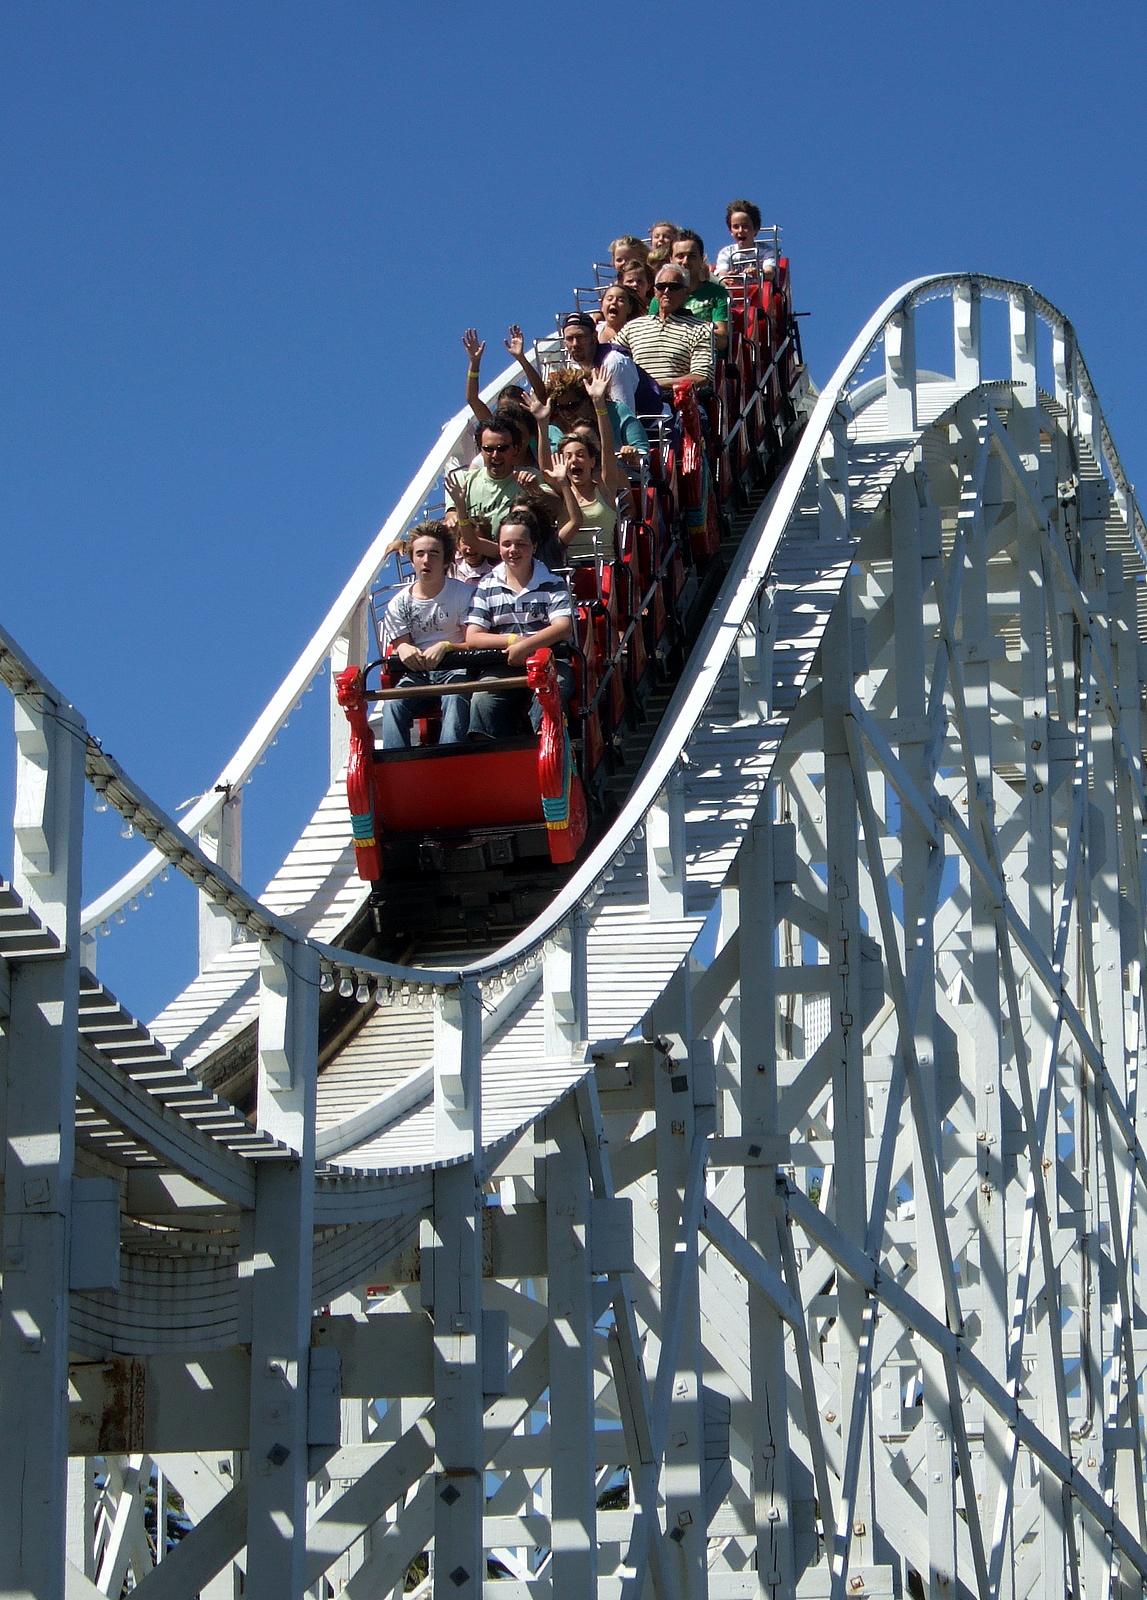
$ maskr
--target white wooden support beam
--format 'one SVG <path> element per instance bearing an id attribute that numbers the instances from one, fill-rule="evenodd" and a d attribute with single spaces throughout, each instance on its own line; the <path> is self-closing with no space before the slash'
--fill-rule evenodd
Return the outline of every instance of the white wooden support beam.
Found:
<path id="1" fill-rule="evenodd" d="M 954 346 L 954 374 L 957 382 L 967 389 L 978 386 L 981 380 L 981 296 L 979 283 L 966 279 L 955 286 L 952 295 Z"/>
<path id="2" fill-rule="evenodd" d="M 841 404 L 834 408 L 827 430 L 821 438 L 817 454 L 818 503 L 819 508 L 818 537 L 823 540 L 842 540 L 850 537 L 851 517 L 850 459 L 848 431 L 850 419 L 848 412 Z"/>
<path id="3" fill-rule="evenodd" d="M 418 1419 L 388 1448 L 378 1442 L 361 1453 L 370 1464 L 351 1477 L 353 1469 L 340 1461 L 341 1451 L 327 1465 L 332 1478 L 351 1478 L 343 1489 L 332 1488 L 312 1518 L 307 1533 L 307 1586 L 321 1585 L 322 1578 L 336 1584 L 338 1569 L 351 1545 L 360 1542 L 364 1551 L 370 1551 L 370 1530 L 389 1509 L 413 1492 L 433 1464 L 430 1425 L 423 1419 Z M 355 1569 L 347 1567 L 348 1578 Z"/>
<path id="4" fill-rule="evenodd" d="M 434 996 L 434 1107 L 436 1148 L 443 1157 L 477 1157 L 481 1150 L 481 1000 L 477 986 L 470 981 L 440 989 Z"/>
<path id="5" fill-rule="evenodd" d="M 482 1530 L 486 1460 L 483 1432 L 483 1343 L 481 1235 L 482 1194 L 472 1156 L 435 1173 L 433 1214 L 423 1233 L 423 1299 L 434 1314 L 434 1432 L 435 1444 L 433 1593 L 436 1600 L 480 1600 L 486 1576 Z"/>
<path id="6" fill-rule="evenodd" d="M 260 1161 L 256 1175 L 256 1206 L 247 1234 L 252 1246 L 241 1271 L 247 1282 L 250 1308 L 251 1388 L 249 1429 L 246 1594 L 256 1600 L 301 1596 L 305 1578 L 305 1534 L 307 1509 L 309 1353 L 313 1267 L 315 1109 L 318 1049 L 318 956 L 308 944 L 277 938 L 265 946 L 261 962 L 260 1031 L 257 1072 L 258 1124 L 298 1152 L 293 1158 Z"/>
<path id="7" fill-rule="evenodd" d="M 6 1109 L 3 1152 L 2 1295 L 0 1302 L 0 1489 L 0 1593 L 64 1600 L 67 1510 L 67 1402 L 70 1239 L 78 1037 L 79 927 L 86 729 L 73 708 L 17 698 L 17 827 L 14 856 L 14 885 L 23 900 L 61 939 L 60 953 L 27 959 L 9 956 L 10 1015 L 6 1024 Z"/>
<path id="8" fill-rule="evenodd" d="M 73 878 L 79 876 L 82 827 L 77 823 L 72 788 L 77 762 L 82 795 L 84 747 L 88 733 L 81 715 L 71 705 L 59 705 L 43 696 L 16 695 L 13 699 L 16 741 L 13 873 L 13 885 L 23 902 L 62 942 L 78 942 L 78 927 L 73 934 L 70 924 Z"/>
<path id="9" fill-rule="evenodd" d="M 203 852 L 237 883 L 242 879 L 242 790 L 238 789 L 228 795 L 220 812 L 200 833 L 198 841 Z M 236 924 L 226 908 L 214 903 L 201 888 L 198 892 L 198 943 L 199 969 L 202 974 L 210 963 L 227 952 L 234 941 Z"/>
<path id="10" fill-rule="evenodd" d="M 579 910 L 557 932 L 543 958 L 543 977 L 545 1052 L 549 1058 L 569 1054 L 588 1038 L 588 987 L 586 957 L 587 919 Z"/>
<path id="11" fill-rule="evenodd" d="M 657 1463 L 654 1450 L 649 1394 L 643 1362 L 636 1307 L 636 1274 L 627 1270 L 612 1272 L 614 1325 L 609 1337 L 610 1362 L 629 1460 L 632 1499 L 638 1508 L 625 1561 L 628 1573 L 622 1584 L 622 1600 L 642 1600 L 645 1568 L 649 1571 L 656 1600 L 676 1600 L 678 1590 L 664 1554 L 664 1538 L 657 1493 Z M 609 1203 L 617 1196 L 595 1077 L 592 1074 L 580 1083 L 576 1095 L 595 1199 Z"/>
<path id="12" fill-rule="evenodd" d="M 67 1561 L 89 1580 L 95 1582 L 95 1556 L 96 1461 L 83 1456 L 73 1457 L 68 1462 Z"/>
<path id="13" fill-rule="evenodd" d="M 1013 404 L 1008 420 L 1008 429 L 1017 453 L 1030 480 L 1033 497 L 1039 502 L 1038 480 L 1040 460 L 1037 380 L 1036 319 L 1033 297 L 1029 291 L 1013 292 L 1009 297 L 1010 364 L 1013 390 Z"/>
<path id="14" fill-rule="evenodd" d="M 1054 379 L 1054 394 L 1056 402 L 1066 409 L 1070 402 L 1075 360 L 1074 335 L 1068 324 L 1057 319 L 1052 328 L 1052 360 Z"/>
<path id="15" fill-rule="evenodd" d="M 864 1081 L 858 818 L 845 722 L 853 691 L 853 624 L 851 580 L 845 580 L 821 644 L 823 683 L 825 860 L 828 892 L 827 942 L 832 1049 L 833 1146 L 832 1179 L 835 1209 L 841 1228 L 857 1243 L 863 1240 L 867 1210 L 865 1155 L 867 1103 Z M 858 1564 L 869 1558 L 875 1511 L 867 1452 L 857 1452 L 854 1445 L 849 1458 L 855 1475 L 842 1483 L 838 1512 L 838 1539 L 833 1561 L 833 1597 L 845 1594 L 848 1552 L 854 1548 Z M 839 1416 L 852 1417 L 854 1435 L 865 1388 L 865 1294 L 854 1280 L 838 1279 Z"/>
<path id="16" fill-rule="evenodd" d="M 713 1067 L 711 1042 L 692 1037 L 692 961 L 687 960 L 668 985 L 652 1015 L 657 1031 L 668 1036 L 672 1050 L 654 1068 L 657 1218 L 660 1267 L 660 1346 L 653 1416 L 654 1436 L 662 1445 L 662 1481 L 666 1515 L 666 1564 L 676 1575 L 679 1592 L 695 1600 L 705 1600 L 708 1579 L 704 1483 L 704 1364 L 701 1337 L 697 1224 L 704 1193 L 704 1170 L 707 1142 L 713 1128 Z"/>
<path id="17" fill-rule="evenodd" d="M 333 641 L 329 658 L 329 749 L 331 782 L 335 781 L 346 764 L 349 748 L 349 724 L 337 698 L 336 683 L 337 675 L 349 665 L 365 666 L 379 652 L 370 636 L 370 610 L 368 597 L 363 597 L 352 611 L 343 629 Z"/>
<path id="18" fill-rule="evenodd" d="M 893 1274 L 883 1273 L 859 1248 L 850 1244 L 843 1235 L 803 1194 L 790 1188 L 784 1199 L 791 1218 L 854 1279 L 913 1330 L 918 1337 L 942 1352 L 978 1394 L 1016 1429 L 1024 1446 L 1060 1481 L 1065 1491 L 1073 1496 L 1087 1526 L 1094 1526 L 1098 1538 L 1115 1542 L 1134 1564 L 1139 1578 L 1147 1578 L 1147 1553 L 1121 1516 L 1107 1503 L 1101 1490 L 1037 1426 L 1025 1410 L 1018 1408 L 1009 1389 L 973 1354 L 967 1340 L 954 1333 L 935 1312 L 906 1291 Z"/>
<path id="19" fill-rule="evenodd" d="M 296 966 L 300 958 L 298 944 L 276 936 L 261 943 L 259 969 L 259 1029 L 258 1038 L 259 1070 L 268 1087 L 261 1097 L 260 1114 L 265 1108 L 273 1124 L 278 1124 L 291 1100 L 289 1093 L 295 1085 L 295 1076 L 300 1063 L 306 1060 L 308 1044 L 305 1034 L 311 1020 L 307 1008 L 301 1004 Z M 296 1119 L 287 1112 L 287 1124 L 268 1129 L 291 1144 L 301 1132 Z"/>
<path id="20" fill-rule="evenodd" d="M 889 434 L 904 436 L 915 432 L 917 427 L 917 376 L 914 309 L 909 307 L 889 318 L 884 335 L 887 414 Z"/>
<path id="21" fill-rule="evenodd" d="M 404 1578 L 412 1560 L 425 1549 L 432 1536 L 434 1500 L 434 1482 L 428 1477 L 407 1499 L 399 1515 L 384 1526 L 380 1525 L 372 1531 L 370 1555 L 346 1585 L 338 1592 L 341 1600 L 402 1600 L 405 1593 Z M 424 1600 L 429 1591 L 429 1581 L 419 1584 L 412 1593 Z"/>
<path id="22" fill-rule="evenodd" d="M 15 809 L 13 819 L 15 846 L 26 877 L 39 879 L 50 875 L 53 832 L 52 801 L 50 790 L 50 760 L 54 737 L 53 707 L 40 708 L 26 697 L 18 696 L 13 701 L 17 758 Z"/>
<path id="23" fill-rule="evenodd" d="M 373 1401 L 352 1394 L 347 1385 L 347 1362 L 343 1348 L 336 1346 L 341 1389 L 340 1441 L 343 1449 L 363 1445 L 370 1439 L 375 1410 Z M 330 1312 L 337 1325 L 345 1327 L 356 1337 L 381 1328 L 388 1323 L 399 1325 L 394 1317 L 367 1318 L 365 1290 L 359 1289 L 346 1292 L 331 1302 Z M 365 1528 L 326 1568 L 329 1582 L 338 1590 L 344 1586 L 369 1557 L 372 1544 L 371 1530 Z M 331 1477 L 328 1493 L 320 1499 L 311 1517 L 307 1547 L 313 1559 L 315 1541 L 313 1531 L 316 1518 L 324 1513 L 334 1499 L 336 1471 L 334 1460 L 326 1468 Z M 425 1317 L 420 1317 L 415 1343 L 429 1347 L 428 1329 Z M 401 1356 L 387 1370 L 392 1373 L 405 1362 L 409 1344 L 403 1344 Z M 388 1419 L 397 1424 L 398 1405 L 387 1405 Z M 388 1377 L 378 1388 L 390 1387 L 393 1380 Z M 312 1331 L 312 1352 L 317 1341 Z"/>
<path id="24" fill-rule="evenodd" d="M 683 765 L 675 765 L 666 785 L 648 811 L 646 821 L 646 842 L 650 915 L 653 920 L 672 920 L 684 916 L 686 900 L 685 825 L 685 782 Z"/>
<path id="25" fill-rule="evenodd" d="M 935 1091 L 935 1018 L 932 976 L 935 960 L 933 921 L 934 901 L 930 888 L 935 833 L 906 805 L 901 812 L 903 927 L 903 967 L 918 974 L 920 998 L 911 1041 L 901 1040 L 901 1052 L 915 1051 L 926 1111 L 913 1153 L 913 1190 L 918 1199 L 917 1273 L 922 1293 L 929 1303 L 943 1303 L 944 1284 L 928 1224 L 926 1165 L 943 1173 L 940 1124 Z M 927 794 L 934 780 L 926 756 L 927 669 L 929 653 L 924 624 L 924 528 L 932 523 L 923 453 L 919 450 L 890 486 L 890 524 L 895 622 L 895 663 L 900 762 L 918 793 Z M 935 1600 L 957 1570 L 957 1518 L 952 1439 L 953 1429 L 943 1363 L 933 1350 L 921 1352 L 922 1420 L 927 1467 L 926 1498 L 930 1560 L 925 1579 L 931 1600 Z"/>
<path id="26" fill-rule="evenodd" d="M 1077 373 L 1075 399 L 1077 429 L 1081 437 L 1091 450 L 1097 461 L 1102 461 L 1103 457 L 1102 428 L 1101 415 L 1097 404 L 1091 392 L 1079 379 Z"/>
<path id="27" fill-rule="evenodd" d="M 776 586 L 772 583 L 762 586 L 746 617 L 737 638 L 738 682 L 738 707 L 740 718 L 749 721 L 768 721 L 772 714 L 773 690 L 773 651 L 777 630 L 775 598 Z"/>
<path id="28" fill-rule="evenodd" d="M 130 1567 L 135 1583 L 139 1582 L 151 1565 L 148 1555 L 147 1536 L 144 1524 L 144 1502 L 151 1483 L 151 1461 L 145 1456 L 135 1455 L 106 1462 L 107 1477 L 117 1489 L 116 1504 L 108 1539 L 102 1553 L 95 1585 L 105 1594 L 120 1594 Z"/>
<path id="29" fill-rule="evenodd" d="M 249 1483 L 244 1479 L 215 1503 L 158 1567 L 153 1568 L 132 1591 L 144 1600 L 194 1600 L 211 1592 L 222 1600 L 226 1590 L 226 1569 L 235 1561 L 244 1545 Z M 80 1589 L 80 1600 L 95 1600 L 87 1592 Z M 69 1600 L 73 1599 L 69 1584 Z"/>
<path id="30" fill-rule="evenodd" d="M 1105 1254 L 1116 1270 L 1100 1280 L 1102 1339 L 1106 1415 L 1099 1444 L 1100 1482 L 1115 1485 L 1126 1517 L 1137 1497 L 1141 1531 L 1144 1514 L 1137 1378 L 1128 1357 L 1133 1317 L 1126 1268 L 1123 1214 L 1135 1183 L 1133 1160 L 1124 1143 L 1112 1140 L 1106 1096 L 1095 1095 L 1095 1113 L 1100 1142 L 1093 1179 L 1097 1192 L 1094 1215 L 1105 1217 L 1109 1240 Z M 1093 799 L 1088 809 L 1085 902 L 1094 912 L 1080 924 L 1093 1035 L 1101 1047 L 1115 1097 L 1126 1105 L 1135 1082 L 1128 1072 L 1122 954 L 1120 948 L 1120 867 L 1116 730 L 1109 715 L 1093 718 L 1091 743 Z M 1107 547 L 1102 511 L 1109 505 L 1109 495 L 1091 493 L 1081 498 L 1082 579 L 1093 616 L 1110 641 L 1123 587 L 1122 558 Z M 1121 1416 L 1135 1435 L 1135 1461 L 1112 1444 Z"/>
<path id="31" fill-rule="evenodd" d="M 554 1600 L 577 1600 L 597 1592 L 598 1575 L 594 1382 L 594 1316 L 591 1243 L 591 1185 L 585 1145 L 574 1098 L 568 1095 L 546 1119 L 546 1153 L 540 1164 L 540 1188 L 545 1204 L 548 1278 L 546 1333 L 549 1363 L 550 1515 L 551 1574 Z"/>
<path id="32" fill-rule="evenodd" d="M 115 1180 L 107 1178 L 72 1177 L 72 1229 L 70 1275 L 70 1287 L 74 1290 L 95 1290 L 118 1293 L 120 1288 L 120 1249 L 121 1245 L 119 1187 Z"/>
<path id="33" fill-rule="evenodd" d="M 776 921 L 773 847 L 775 794 L 769 785 L 746 836 L 738 861 L 740 1097 L 741 1134 L 749 1149 L 779 1145 L 777 1054 Z M 748 1291 L 748 1352 L 752 1393 L 752 1494 L 756 1564 L 777 1600 L 792 1600 L 796 1593 L 797 1566 L 794 1536 L 784 1325 L 774 1301 L 750 1277 Z M 776 1222 L 776 1164 L 755 1163 L 744 1167 L 745 1239 L 779 1281 L 782 1269 Z M 803 1322 L 793 1332 L 798 1343 L 806 1337 Z M 809 1439 L 809 1448 L 816 1451 L 817 1440 Z"/>
<path id="34" fill-rule="evenodd" d="M 436 1149 L 457 1164 L 440 1168 L 435 1177 L 432 1218 L 423 1225 L 422 1302 L 434 1314 L 434 1411 L 436 1470 L 433 1506 L 435 1600 L 479 1600 L 486 1574 L 482 1535 L 485 1457 L 483 1439 L 482 1193 L 475 1165 L 481 1153 L 481 1001 L 476 984 L 469 982 L 443 989 L 434 998 L 434 1108 Z"/>
<path id="35" fill-rule="evenodd" d="M 1058 1030 L 1051 997 L 1041 985 L 1031 983 L 1025 992 L 1025 1058 L 1018 1064 L 1021 1114 L 1033 1092 L 1026 1079 L 1032 1063 L 1041 1069 L 1038 1112 L 1030 1122 L 1044 1193 L 1037 1187 L 1035 1163 L 1027 1184 L 1020 1244 L 1011 1276 L 1022 1288 L 1012 1315 L 1009 1351 L 1010 1372 L 1020 1371 L 1028 1319 L 1022 1315 L 1030 1289 L 1034 1241 L 1038 1232 L 1044 1256 L 1046 1313 L 1034 1321 L 1037 1369 L 1047 1375 L 1037 1397 L 1036 1417 L 1043 1430 L 1070 1449 L 1059 1288 L 1046 1263 L 1052 1254 L 1052 1217 L 1060 1217 L 1059 1164 L 1055 1154 L 1056 1131 L 1047 1118 Z M 1026 859 L 1018 882 L 1014 876 L 1010 892 L 1041 949 L 1055 949 L 1052 798 L 1050 772 L 1050 739 L 1053 711 L 1049 696 L 1049 653 L 1059 648 L 1059 640 L 1047 638 L 1055 608 L 1042 551 L 1042 532 L 1031 516 L 1019 519 L 1016 551 L 1020 588 L 1021 679 L 1025 762 Z M 1045 1473 L 1041 1474 L 1036 1524 L 1039 1547 L 1047 1553 L 1038 1589 L 1044 1600 L 1051 1600 L 1051 1584 L 1078 1586 L 1079 1571 L 1073 1519 L 1065 1519 L 1063 1497 Z M 1006 1439 L 1008 1459 L 996 1516 L 992 1555 L 993 1576 L 1003 1570 L 1009 1534 L 1005 1514 L 1015 1494 L 1018 1444 L 1010 1429 Z M 1067 394 L 1070 331 L 1061 322 L 1053 327 L 1053 357 L 1057 399 L 1065 401 Z"/>

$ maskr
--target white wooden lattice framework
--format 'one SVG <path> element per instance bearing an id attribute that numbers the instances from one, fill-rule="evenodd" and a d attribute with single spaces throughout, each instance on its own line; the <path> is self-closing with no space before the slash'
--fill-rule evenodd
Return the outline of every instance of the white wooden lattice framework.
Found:
<path id="1" fill-rule="evenodd" d="M 340 947 L 358 901 L 337 780 L 283 870 L 258 900 L 237 885 L 242 785 L 322 662 L 356 657 L 380 550 L 431 490 L 462 433 L 456 419 L 231 767 L 179 829 L 88 736 L 78 711 L 0 634 L 0 671 L 16 706 L 17 776 L 13 879 L 0 898 L 0 1126 L 4 1139 L 0 1378 L 0 1591 L 68 1597 L 286 1595 L 580 1596 L 1058 1596 L 1138 1592 L 1147 1576 L 1139 1259 L 1147 1167 L 1138 1083 L 1144 1054 L 1143 528 L 1068 322 L 1025 285 L 960 275 L 910 284 L 879 309 L 820 396 L 787 471 L 756 513 L 624 814 L 548 913 L 503 951 L 467 965 L 397 969 Z M 150 1028 L 138 1023 L 92 975 L 90 934 L 170 862 L 201 887 L 201 973 Z M 85 778 L 156 849 L 85 913 L 79 901 Z M 336 985 L 366 1003 L 363 1025 L 318 1067 L 319 996 Z M 210 1087 L 253 1029 L 259 1080 L 255 1126 Z M 945 317 L 949 376 L 923 370 L 915 354 Z M 175 1493 L 187 1533 L 172 1549 L 154 1524 Z"/>

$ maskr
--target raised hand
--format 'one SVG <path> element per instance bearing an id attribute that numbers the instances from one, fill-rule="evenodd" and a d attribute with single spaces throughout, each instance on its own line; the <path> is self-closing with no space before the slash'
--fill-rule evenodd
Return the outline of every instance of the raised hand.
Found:
<path id="1" fill-rule="evenodd" d="M 444 484 L 447 493 L 453 502 L 460 516 L 465 516 L 467 510 L 465 473 L 460 469 L 453 469 L 445 475 Z"/>
<path id="2" fill-rule="evenodd" d="M 535 420 L 541 423 L 548 422 L 552 411 L 552 401 L 548 399 L 543 403 L 532 391 L 527 391 L 525 395 L 525 403 Z"/>
<path id="3" fill-rule="evenodd" d="M 609 386 L 609 378 L 601 368 L 598 368 L 586 373 L 583 380 L 586 392 L 595 406 L 606 398 Z"/>
<path id="4" fill-rule="evenodd" d="M 565 461 L 557 457 L 553 457 L 550 468 L 543 473 L 546 480 L 559 492 L 568 480 L 568 467 Z"/>
<path id="5" fill-rule="evenodd" d="M 524 353 L 524 338 L 520 325 L 514 324 L 509 327 L 508 334 L 504 342 L 506 348 L 513 357 L 520 360 Z"/>
<path id="6" fill-rule="evenodd" d="M 477 367 L 480 363 L 483 354 L 485 350 L 485 342 L 480 340 L 475 328 L 467 328 L 462 335 L 462 342 L 473 366 Z"/>

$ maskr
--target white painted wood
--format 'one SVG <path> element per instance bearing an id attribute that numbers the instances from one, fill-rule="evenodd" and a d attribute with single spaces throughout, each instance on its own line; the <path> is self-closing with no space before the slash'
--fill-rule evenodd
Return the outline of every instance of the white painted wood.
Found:
<path id="1" fill-rule="evenodd" d="M 917 383 L 914 310 L 908 306 L 889 317 L 885 326 L 885 373 L 888 425 L 895 432 L 905 435 L 913 433 L 917 425 L 916 389 Z"/>
<path id="2" fill-rule="evenodd" d="M 314 1208 L 314 1113 L 317 1067 L 318 959 L 309 946 L 296 942 L 263 950 L 264 991 L 258 1043 L 258 1121 L 299 1154 L 295 1160 L 261 1162 L 257 1168 L 251 1254 L 245 1265 L 249 1277 L 251 1362 L 247 1531 L 247 1586 L 256 1600 L 301 1593 L 303 1587 L 308 1463 L 308 1383 Z"/>
<path id="3" fill-rule="evenodd" d="M 594 1353 L 591 1230 L 591 1180 L 576 1102 L 568 1096 L 545 1122 L 547 1140 L 539 1187 L 546 1210 L 547 1340 L 549 1379 L 549 1427 L 551 1443 L 549 1537 L 553 1593 L 570 1599 L 597 1591 L 598 1565 L 593 1365 Z"/>
<path id="4" fill-rule="evenodd" d="M 0 1456 L 0 1589 L 61 1600 L 64 1592 L 68 1486 L 66 1401 L 71 1207 L 75 1151 L 73 1112 L 76 1086 L 84 725 L 72 708 L 44 697 L 35 708 L 17 698 L 17 794 L 14 831 L 14 886 L 37 918 L 55 935 L 56 951 L 37 957 L 9 956 L 10 995 L 5 1068 L 3 1174 L 3 1295 L 0 1304 L 0 1385 L 7 1447 Z"/>
<path id="5" fill-rule="evenodd" d="M 979 284 L 971 279 L 956 286 L 953 293 L 954 367 L 956 382 L 965 389 L 976 387 L 981 382 L 982 336 L 981 293 Z"/>
<path id="6" fill-rule="evenodd" d="M 752 526 L 630 805 L 537 927 L 459 976 L 464 953 L 442 958 L 418 1001 L 375 1009 L 322 1076 L 315 1116 L 299 1103 L 296 1064 L 314 1053 L 312 1001 L 291 996 L 289 948 L 309 933 L 329 962 L 363 895 L 352 874 L 343 797 L 334 785 L 268 889 L 264 906 L 296 921 L 217 955 L 149 1032 L 99 986 L 79 986 L 78 1102 L 61 1107 L 91 1174 L 120 1182 L 125 1213 L 120 1294 L 74 1293 L 67 1337 L 78 1355 L 229 1352 L 256 1334 L 305 1360 L 312 1304 L 370 1281 L 372 1316 L 416 1315 L 419 1268 L 437 1351 L 429 1380 L 413 1355 L 390 1400 L 322 1470 L 294 1375 L 281 1422 L 305 1440 L 292 1469 L 194 1503 L 202 1525 L 140 1585 L 175 1596 L 234 1586 L 252 1527 L 250 1590 L 300 1581 L 264 1535 L 312 1510 L 306 1583 L 325 1573 L 352 1595 L 400 1592 L 409 1561 L 437 1542 L 423 1592 L 482 1581 L 485 1549 L 498 1552 L 515 1591 L 548 1593 L 597 1562 L 599 1592 L 674 1594 L 779 1590 L 801 1596 L 904 1593 L 909 1563 L 933 1596 L 964 1589 L 1010 1597 L 1136 1584 L 1145 1568 L 1139 1261 L 1147 1166 L 1138 1084 L 1145 1036 L 1140 643 L 1147 639 L 1141 524 L 1069 324 L 1033 290 L 964 276 L 899 290 L 829 384 L 770 509 Z M 0 1002 L 15 1016 L 24 978 L 64 959 L 42 867 L 50 866 L 49 735 L 31 723 L 24 734 L 23 883 L 0 899 Z M 710 1099 L 688 1087 L 688 1116 L 644 1023 L 669 1016 L 708 917 L 720 922 L 713 965 L 691 981 L 696 1017 L 670 1026 L 677 1061 L 715 1062 Z M 111 1471 L 91 1553 L 110 1582 L 143 1560 L 132 1468 Z M 412 1384 L 436 1389 L 441 1476 L 397 1475 L 371 1517 L 375 1464 L 422 1418 Z M 259 1129 L 198 1081 L 256 1023 L 261 1034 Z M 912 326 L 921 296 L 952 295 L 954 379 L 916 371 Z M 577 1143 L 540 1144 L 577 1098 L 586 1167 L 569 1166 L 572 1226 L 547 1213 L 552 1173 Z M 318 1123 L 331 1165 L 298 1184 L 285 1145 L 300 1148 Z M 260 1260 L 303 1242 L 274 1306 Z M 1039 395 L 1035 357 L 1040 320 L 1050 329 L 1055 395 Z M 630 1465 L 627 1509 L 595 1512 L 621 1461 Z M 853 370 L 891 315 L 883 376 Z M 683 770 L 679 813 L 661 830 L 653 803 Z M 1007 301 L 1001 345 L 980 324 L 984 298 Z M 579 1325 L 568 1345 L 543 1303 L 558 1296 Z M 766 595 L 775 632 L 765 685 L 760 617 Z M 6 1087 L 26 1071 L 6 1023 Z M 843 462 L 830 428 L 836 406 L 850 414 Z M 0 675 L 29 674 L 0 636 Z M 794 844 L 781 874 L 775 816 Z M 545 1282 L 547 1226 L 562 1247 Z M 457 1515 L 437 1495 L 458 1473 Z"/>

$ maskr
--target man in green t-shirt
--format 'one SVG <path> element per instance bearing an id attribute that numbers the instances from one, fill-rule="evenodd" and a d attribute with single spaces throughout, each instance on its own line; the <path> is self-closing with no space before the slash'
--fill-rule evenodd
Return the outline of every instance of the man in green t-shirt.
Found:
<path id="1" fill-rule="evenodd" d="M 701 236 L 692 230 L 682 229 L 671 247 L 671 261 L 685 272 L 689 289 L 683 309 L 698 319 L 713 324 L 716 348 L 719 353 L 727 348 L 729 311 L 728 292 L 723 285 L 711 279 L 705 266 L 704 245 Z M 651 314 L 657 314 L 658 304 L 655 298 L 649 308 Z"/>
<path id="2" fill-rule="evenodd" d="M 497 536 L 502 521 L 512 505 L 535 495 L 553 493 L 533 469 L 523 468 L 518 461 L 523 440 L 518 424 L 503 413 L 498 413 L 477 426 L 476 435 L 480 456 L 467 471 L 456 470 L 447 475 L 445 485 L 460 516 L 468 518 L 488 517 L 491 527 L 491 539 L 479 538 L 477 542 L 483 554 L 498 560 Z"/>

